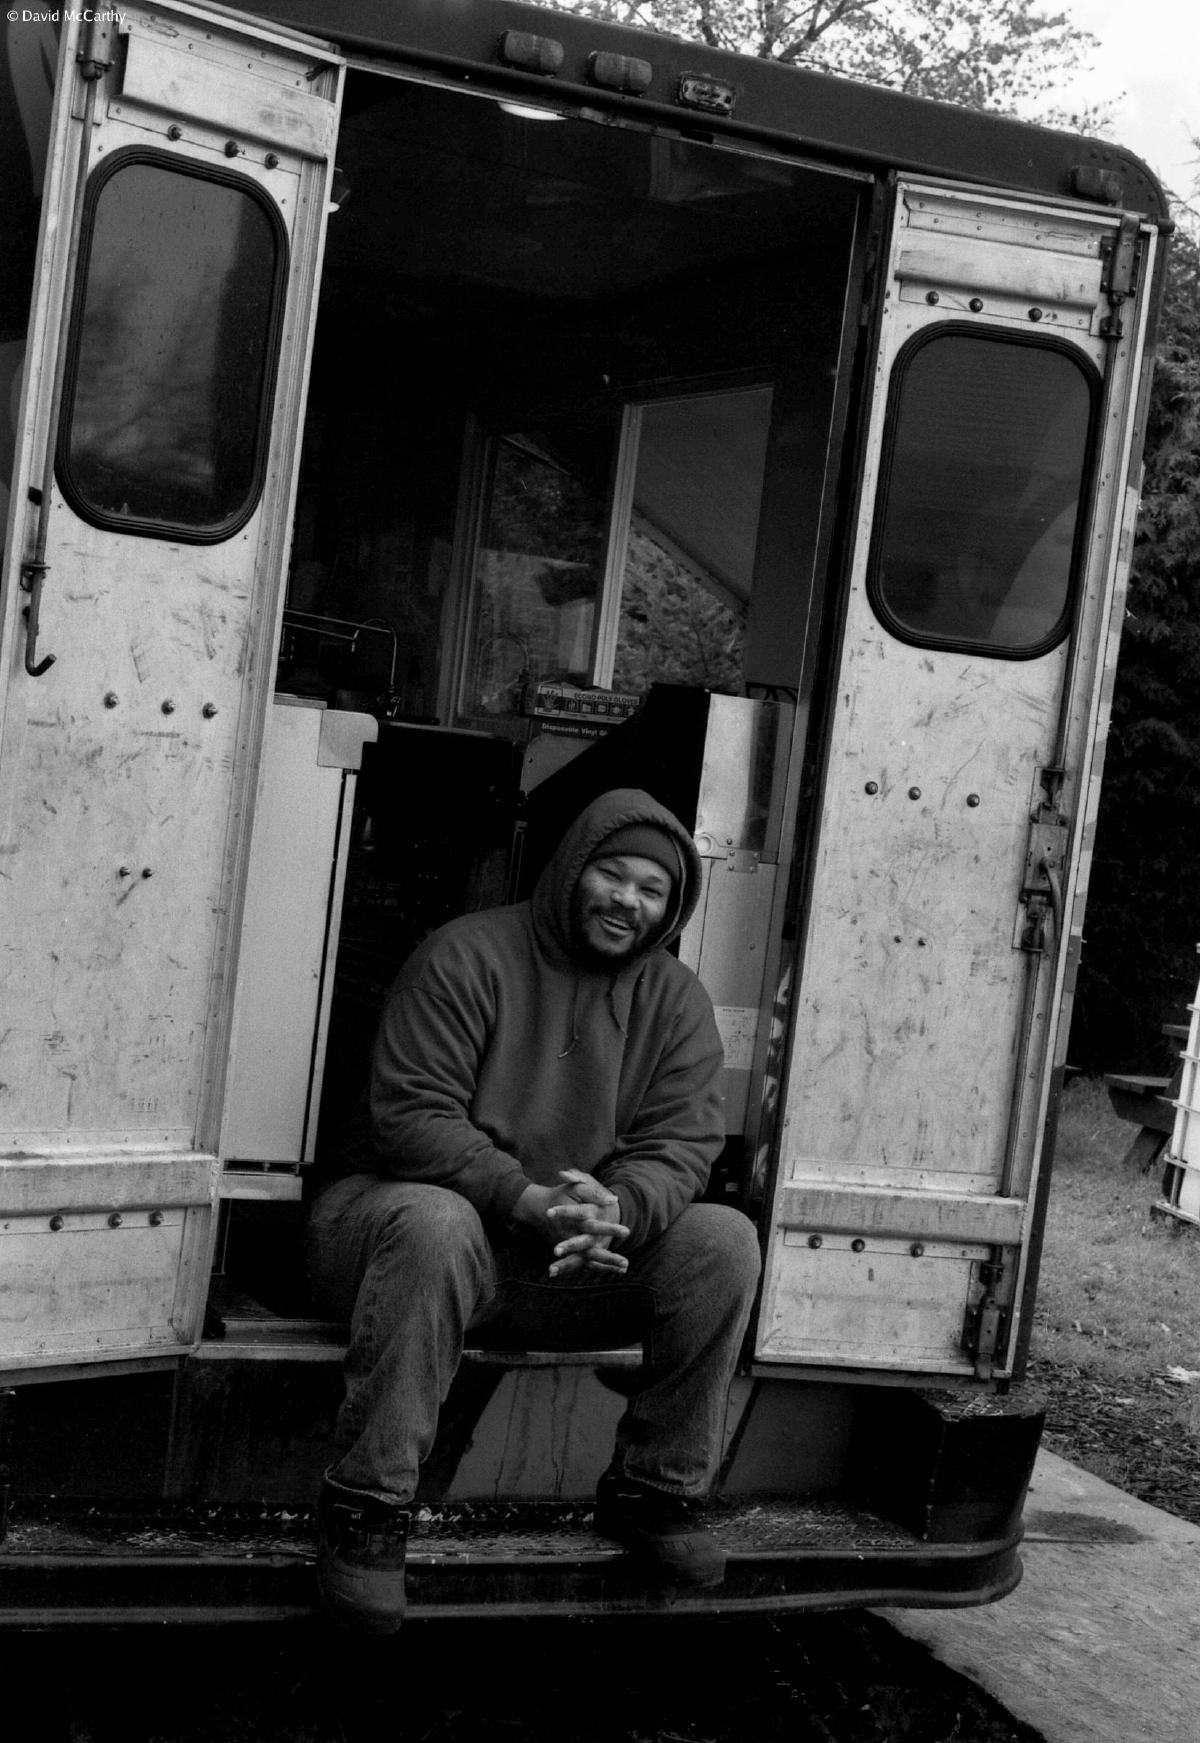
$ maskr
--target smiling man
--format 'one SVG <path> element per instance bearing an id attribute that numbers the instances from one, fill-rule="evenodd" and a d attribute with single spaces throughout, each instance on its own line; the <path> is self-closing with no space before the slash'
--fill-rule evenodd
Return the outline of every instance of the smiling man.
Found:
<path id="1" fill-rule="evenodd" d="M 368 1116 L 347 1160 L 352 1171 L 317 1200 L 309 1245 L 314 1282 L 332 1309 L 352 1319 L 338 1459 L 321 1492 L 318 1574 L 325 1603 L 349 1623 L 379 1634 L 400 1626 L 407 1509 L 468 1333 L 492 1344 L 567 1350 L 642 1342 L 643 1364 L 597 1496 L 596 1529 L 622 1543 L 659 1583 L 711 1587 L 724 1578 L 724 1552 L 695 1516 L 719 1460 L 727 1392 L 757 1282 L 759 1256 L 753 1224 L 731 1208 L 697 1202 L 722 1143 L 721 1046 L 709 998 L 694 975 L 666 950 L 696 907 L 701 865 L 687 830 L 647 794 L 623 788 L 596 799 L 569 829 L 527 903 L 466 916 L 435 932 L 408 960 L 390 996 L 375 1049 Z"/>
<path id="2" fill-rule="evenodd" d="M 667 832 L 649 825 L 631 825 L 618 830 L 604 840 L 596 857 L 585 865 L 574 892 L 572 923 L 580 954 L 602 962 L 616 963 L 637 953 L 663 932 L 671 899 L 681 888 L 682 864 L 678 850 Z"/>

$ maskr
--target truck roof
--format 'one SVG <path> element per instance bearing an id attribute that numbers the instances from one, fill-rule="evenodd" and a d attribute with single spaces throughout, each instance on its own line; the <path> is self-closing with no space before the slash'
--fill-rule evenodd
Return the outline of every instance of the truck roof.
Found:
<path id="1" fill-rule="evenodd" d="M 595 107 L 627 111 L 717 138 L 752 140 L 775 149 L 876 172 L 888 168 L 1120 207 L 1165 225 L 1170 223 L 1167 197 L 1153 172 L 1134 154 L 1111 142 L 916 97 L 804 67 L 717 50 L 684 39 L 505 0 L 256 0 L 250 10 L 360 52 L 396 58 L 455 79 L 487 66 L 496 86 L 545 99 L 552 90 Z M 554 45 L 555 71 L 537 71 L 515 63 L 510 52 L 521 35 Z M 635 78 L 645 86 L 635 94 L 603 81 L 622 78 L 620 66 L 597 55 L 640 64 Z"/>

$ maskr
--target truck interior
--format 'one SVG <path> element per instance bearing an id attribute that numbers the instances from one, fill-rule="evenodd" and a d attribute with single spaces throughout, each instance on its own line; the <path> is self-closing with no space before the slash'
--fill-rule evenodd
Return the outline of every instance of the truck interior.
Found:
<path id="1" fill-rule="evenodd" d="M 524 895 L 546 849 L 539 817 L 563 824 L 597 789 L 622 784 L 650 786 L 694 824 L 708 695 L 785 708 L 766 736 L 784 745 L 766 787 L 781 791 L 792 712 L 810 695 L 846 384 L 838 376 L 861 224 L 862 179 L 683 137 L 352 70 L 348 79 L 323 274 L 276 690 L 375 717 L 378 739 L 364 747 L 342 914 L 321 1120 L 321 1146 L 332 1144 L 363 1079 L 381 1001 L 400 963 L 420 938 L 454 914 Z M 761 762 L 761 731 L 737 740 Z M 252 1221 L 262 1210 L 238 1204 L 232 1220 Z M 236 1229 L 225 1250 L 236 1270 Z"/>

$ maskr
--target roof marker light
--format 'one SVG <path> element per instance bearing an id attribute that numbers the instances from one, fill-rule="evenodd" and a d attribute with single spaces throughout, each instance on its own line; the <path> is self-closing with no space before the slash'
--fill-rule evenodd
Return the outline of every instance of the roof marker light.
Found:
<path id="1" fill-rule="evenodd" d="M 1072 192 L 1082 198 L 1109 205 L 1121 205 L 1124 195 L 1124 184 L 1120 173 L 1094 165 L 1077 165 L 1072 168 L 1070 178 Z"/>
<path id="2" fill-rule="evenodd" d="M 498 48 L 500 59 L 508 65 L 544 75 L 554 75 L 560 71 L 564 60 L 563 44 L 554 39 L 526 32 L 507 31 L 501 36 Z"/>
<path id="3" fill-rule="evenodd" d="M 737 87 L 731 83 L 700 74 L 685 73 L 680 76 L 677 92 L 677 102 L 682 106 L 718 115 L 730 115 L 734 108 L 737 96 Z"/>
<path id="4" fill-rule="evenodd" d="M 653 71 L 651 62 L 606 51 L 591 54 L 588 65 L 589 78 L 594 85 L 632 96 L 641 95 L 651 86 Z"/>

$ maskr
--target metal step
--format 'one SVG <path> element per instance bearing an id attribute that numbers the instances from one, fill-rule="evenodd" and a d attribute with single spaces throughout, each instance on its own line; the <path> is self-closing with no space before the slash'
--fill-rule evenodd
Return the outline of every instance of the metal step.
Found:
<path id="1" fill-rule="evenodd" d="M 651 1588 L 628 1554 L 591 1530 L 589 1508 L 548 1503 L 437 1504 L 416 1509 L 408 1560 L 409 1614 L 414 1619 L 590 1614 L 769 1612 L 864 1605 L 972 1603 L 1003 1596 L 1020 1578 L 1016 1541 L 929 1545 L 900 1528 L 830 1498 L 716 1505 L 709 1523 L 731 1554 L 726 1581 L 717 1591 L 664 1593 Z M 15 1507 L 0 1555 L 0 1627 L 299 1620 L 316 1611 L 312 1510 L 248 1507 L 163 1507 L 123 1512 L 112 1504 Z"/>

